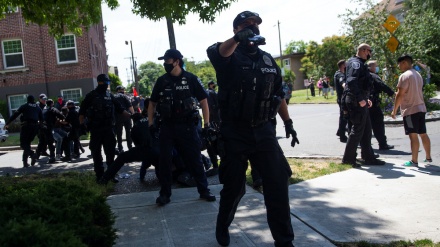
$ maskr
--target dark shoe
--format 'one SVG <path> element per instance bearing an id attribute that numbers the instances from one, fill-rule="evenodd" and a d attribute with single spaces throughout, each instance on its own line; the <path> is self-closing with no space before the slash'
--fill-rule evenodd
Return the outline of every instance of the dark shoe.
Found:
<path id="1" fill-rule="evenodd" d="M 32 154 L 31 161 L 31 166 L 34 166 L 37 160 L 37 156 L 35 153 L 33 156 Z"/>
<path id="2" fill-rule="evenodd" d="M 62 157 L 60 160 L 64 162 L 67 162 L 72 161 L 72 158 L 68 156 L 64 156 L 66 157 Z"/>
<path id="3" fill-rule="evenodd" d="M 206 176 L 209 177 L 213 176 L 218 175 L 218 168 L 213 168 L 207 171 L 206 172 Z"/>
<path id="4" fill-rule="evenodd" d="M 216 229 L 216 239 L 218 243 L 222 246 L 229 246 L 230 242 L 230 237 L 229 232 L 227 227 L 225 228 L 217 226 Z"/>
<path id="5" fill-rule="evenodd" d="M 53 157 L 49 159 L 47 163 L 47 164 L 51 164 L 56 163 L 56 161 L 54 157 Z"/>
<path id="6" fill-rule="evenodd" d="M 45 150 L 44 152 L 40 152 L 41 157 L 42 156 L 46 156 L 49 157 L 50 156 Z"/>
<path id="7" fill-rule="evenodd" d="M 350 162 L 342 160 L 342 163 L 340 164 L 348 164 L 352 166 L 353 168 L 357 168 L 361 167 L 361 165 L 357 163 L 355 162 L 357 161 L 351 162 Z"/>
<path id="8" fill-rule="evenodd" d="M 387 150 L 394 149 L 394 146 L 392 145 L 388 145 L 388 144 L 384 146 L 379 146 L 379 150 Z"/>
<path id="9" fill-rule="evenodd" d="M 216 201 L 216 197 L 210 192 L 209 191 L 207 192 L 201 193 L 200 195 L 200 199 L 203 199 L 207 201 Z"/>
<path id="10" fill-rule="evenodd" d="M 170 198 L 169 197 L 164 195 L 160 195 L 158 198 L 157 196 L 156 203 L 157 204 L 160 206 L 163 206 L 169 203 L 170 202 Z"/>
<path id="11" fill-rule="evenodd" d="M 25 168 L 29 167 L 29 163 L 28 165 L 27 161 L 23 161 L 23 167 Z"/>
<path id="12" fill-rule="evenodd" d="M 365 165 L 385 165 L 386 163 L 387 162 L 374 158 L 376 159 L 366 159 L 365 161 Z"/>

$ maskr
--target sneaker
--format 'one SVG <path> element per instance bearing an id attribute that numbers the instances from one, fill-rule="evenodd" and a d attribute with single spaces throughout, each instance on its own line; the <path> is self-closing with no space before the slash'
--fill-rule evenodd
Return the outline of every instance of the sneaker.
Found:
<path id="1" fill-rule="evenodd" d="M 430 159 L 426 158 L 426 160 L 425 158 L 423 162 L 427 162 L 432 163 L 433 162 L 431 157 Z"/>
<path id="2" fill-rule="evenodd" d="M 418 167 L 418 163 L 416 163 L 411 160 L 409 161 L 408 161 L 402 164 L 402 166 L 407 167 Z"/>
<path id="3" fill-rule="evenodd" d="M 157 196 L 156 203 L 157 204 L 160 206 L 163 206 L 169 203 L 170 202 L 170 198 L 169 197 L 164 195 L 160 195 L 158 198 Z"/>
<path id="4" fill-rule="evenodd" d="M 210 192 L 208 191 L 200 194 L 200 199 L 203 199 L 207 201 L 216 201 L 216 197 Z"/>

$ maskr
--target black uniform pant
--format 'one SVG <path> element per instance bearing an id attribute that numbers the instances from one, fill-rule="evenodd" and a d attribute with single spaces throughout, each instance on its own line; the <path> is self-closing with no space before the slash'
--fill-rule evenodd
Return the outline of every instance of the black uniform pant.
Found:
<path id="1" fill-rule="evenodd" d="M 101 152 L 101 146 L 103 146 L 106 157 L 106 163 L 108 167 L 113 163 L 115 154 L 115 149 L 116 141 L 113 126 L 105 126 L 107 127 L 96 128 L 90 129 L 90 139 L 89 148 L 91 151 L 92 158 L 94 163 L 94 170 L 97 178 L 99 179 L 104 173 L 103 158 Z"/>
<path id="2" fill-rule="evenodd" d="M 55 147 L 54 143 L 55 141 L 53 137 L 52 130 L 54 129 L 50 128 L 43 128 L 45 129 L 41 129 L 40 132 L 42 131 L 45 136 L 46 143 L 49 150 L 50 158 L 55 158 Z M 45 150 L 41 149 L 40 150 L 40 145 L 38 145 L 37 150 L 37 154 L 39 154 Z"/>
<path id="3" fill-rule="evenodd" d="M 385 147 L 387 144 L 387 138 L 385 134 L 384 116 L 382 111 L 379 106 L 372 106 L 369 110 L 371 120 L 372 128 L 374 135 L 378 142 L 380 148 L 381 147 Z"/>
<path id="4" fill-rule="evenodd" d="M 48 129 L 42 128 L 40 128 L 38 132 L 37 136 L 39 140 L 38 145 L 36 150 L 36 154 L 39 155 L 42 153 L 46 152 L 48 144 L 48 141 L 46 131 Z"/>
<path id="5" fill-rule="evenodd" d="M 223 123 L 221 127 L 222 140 L 224 143 L 225 154 L 222 158 L 222 163 L 219 168 L 219 178 L 221 183 L 223 183 L 223 188 L 220 193 L 220 205 L 217 220 L 217 227 L 223 228 L 229 227 L 233 220 L 239 203 L 245 192 L 246 172 L 249 160 L 262 177 L 264 198 L 266 207 L 268 224 L 275 242 L 275 246 L 293 246 L 292 242 L 294 238 L 294 234 L 291 223 L 288 189 L 289 184 L 288 180 L 292 174 L 290 167 L 276 138 L 275 131 L 271 123 L 267 123 L 257 127 L 240 127 L 232 123 Z"/>
<path id="6" fill-rule="evenodd" d="M 192 122 L 190 123 L 165 123 L 161 125 L 159 138 L 160 146 L 159 178 L 161 186 L 160 194 L 169 197 L 171 196 L 172 175 L 172 170 L 173 148 L 175 148 L 178 154 L 179 154 L 188 170 L 194 178 L 197 185 L 197 189 L 200 194 L 208 192 L 208 184 L 201 156 L 201 141 L 197 131 L 197 126 Z"/>
<path id="7" fill-rule="evenodd" d="M 311 95 L 311 96 L 315 97 L 315 88 L 314 87 L 310 87 Z"/>
<path id="8" fill-rule="evenodd" d="M 368 106 L 363 107 L 357 107 L 353 109 L 349 112 L 350 120 L 352 125 L 346 146 L 344 154 L 342 161 L 349 164 L 356 164 L 356 152 L 359 142 L 361 146 L 361 157 L 366 160 L 374 159 L 374 154 L 371 145 L 371 139 L 372 135 L 371 130 L 371 122 L 369 114 Z"/>
<path id="9" fill-rule="evenodd" d="M 21 126 L 20 137 L 20 146 L 23 150 L 22 161 L 26 163 L 27 165 L 27 160 L 32 154 L 33 153 L 31 149 L 31 143 L 34 139 L 37 134 L 38 134 L 39 128 L 38 124 L 30 123 L 28 123 Z"/>
<path id="10" fill-rule="evenodd" d="M 343 137 L 340 139 L 344 139 L 344 136 L 346 139 L 346 131 L 347 121 L 344 117 L 343 111 L 340 103 L 338 103 L 340 115 L 339 113 L 339 124 L 337 132 L 338 132 L 340 137 Z"/>
<path id="11" fill-rule="evenodd" d="M 132 148 L 132 144 L 131 133 L 132 123 L 130 118 L 126 118 L 128 119 L 122 120 L 122 119 L 117 121 L 116 124 L 116 132 L 117 138 L 118 150 L 123 150 L 122 141 L 122 137 L 123 127 L 125 130 L 127 145 L 129 149 Z"/>
<path id="12" fill-rule="evenodd" d="M 122 167 L 125 163 L 136 162 L 134 161 L 142 162 L 146 169 L 152 165 L 153 156 L 158 154 L 154 154 L 151 147 L 140 146 L 136 147 L 131 147 L 128 151 L 120 153 L 112 164 L 107 169 L 103 175 L 104 179 L 109 180 L 115 176 L 116 174 Z"/>

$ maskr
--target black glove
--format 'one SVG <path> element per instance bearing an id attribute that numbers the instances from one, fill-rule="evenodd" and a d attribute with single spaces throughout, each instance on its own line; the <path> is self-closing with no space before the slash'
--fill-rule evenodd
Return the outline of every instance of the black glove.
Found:
<path id="1" fill-rule="evenodd" d="M 248 42 L 248 38 L 252 37 L 256 36 L 255 35 L 252 30 L 248 28 L 245 28 L 235 34 L 234 37 L 233 37 L 236 42 Z"/>
<path id="2" fill-rule="evenodd" d="M 217 131 L 211 127 L 206 127 L 202 129 L 202 138 L 203 138 L 210 144 L 217 139 Z"/>
<path id="3" fill-rule="evenodd" d="M 286 138 L 289 138 L 291 134 L 292 136 L 291 146 L 294 147 L 296 142 L 298 145 L 299 143 L 299 141 L 297 137 L 297 134 L 293 127 L 293 123 L 291 119 L 284 121 L 286 134 Z"/>

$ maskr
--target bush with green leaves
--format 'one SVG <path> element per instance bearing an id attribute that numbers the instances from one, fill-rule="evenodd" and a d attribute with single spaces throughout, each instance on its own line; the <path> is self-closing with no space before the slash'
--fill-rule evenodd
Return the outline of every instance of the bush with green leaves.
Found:
<path id="1" fill-rule="evenodd" d="M 110 208 L 106 203 L 105 188 L 96 184 L 92 173 L 69 172 L 61 174 L 35 175 L 27 175 L 20 177 L 0 177 L 0 233 L 0 242 L 4 246 L 44 246 L 91 246 L 102 247 L 115 245 L 116 231 L 113 227 L 115 217 Z"/>

